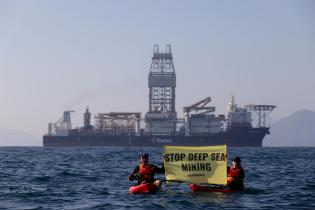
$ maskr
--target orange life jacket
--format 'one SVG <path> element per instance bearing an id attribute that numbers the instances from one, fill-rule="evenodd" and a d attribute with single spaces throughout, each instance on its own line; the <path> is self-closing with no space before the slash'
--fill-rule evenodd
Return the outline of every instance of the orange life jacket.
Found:
<path id="1" fill-rule="evenodd" d="M 142 179 L 147 180 L 153 179 L 154 172 L 154 168 L 150 165 L 146 165 L 142 164 L 140 165 L 140 169 L 139 171 Z"/>
<path id="2" fill-rule="evenodd" d="M 238 178 L 241 172 L 241 169 L 239 168 L 235 168 L 231 167 L 228 172 L 228 177 L 233 177 Z"/>
<path id="3" fill-rule="evenodd" d="M 242 172 L 243 174 L 242 168 L 233 168 L 231 167 L 228 172 L 227 182 L 227 186 L 231 188 L 232 189 L 242 189 L 243 187 L 243 177 Z"/>

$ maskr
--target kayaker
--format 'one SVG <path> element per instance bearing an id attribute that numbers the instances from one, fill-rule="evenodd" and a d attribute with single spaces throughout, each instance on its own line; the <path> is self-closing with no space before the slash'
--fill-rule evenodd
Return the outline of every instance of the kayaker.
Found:
<path id="1" fill-rule="evenodd" d="M 244 171 L 241 165 L 241 161 L 240 157 L 236 156 L 233 160 L 232 162 L 232 166 L 230 167 L 228 167 L 227 180 L 227 187 L 234 190 L 242 190 L 244 187 L 243 181 L 245 176 Z"/>
<path id="2" fill-rule="evenodd" d="M 163 163 L 162 168 L 160 168 L 154 165 L 149 163 L 149 155 L 145 153 L 141 155 L 140 164 L 139 166 L 136 166 L 132 174 L 128 176 L 128 178 L 131 182 L 132 181 L 136 179 L 138 180 L 138 185 L 140 184 L 149 183 L 153 183 L 157 185 L 157 186 L 161 186 L 161 180 L 155 180 L 154 178 L 154 174 L 157 173 L 163 173 L 165 172 L 164 165 Z"/>

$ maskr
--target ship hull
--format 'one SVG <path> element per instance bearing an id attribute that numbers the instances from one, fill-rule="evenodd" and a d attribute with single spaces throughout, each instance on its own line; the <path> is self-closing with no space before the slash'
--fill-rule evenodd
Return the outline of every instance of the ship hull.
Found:
<path id="1" fill-rule="evenodd" d="M 132 147 L 160 147 L 166 145 L 189 146 L 202 146 L 221 145 L 226 144 L 227 146 L 238 147 L 262 147 L 262 141 L 266 134 L 269 134 L 269 128 L 233 128 L 228 131 L 205 136 L 198 136 L 154 135 L 150 136 L 144 135 L 143 136 L 127 135 L 118 136 L 112 135 L 102 135 L 98 136 L 94 135 L 90 136 L 84 135 L 58 136 L 43 136 L 43 145 L 48 147 L 67 146 L 109 146 Z"/>

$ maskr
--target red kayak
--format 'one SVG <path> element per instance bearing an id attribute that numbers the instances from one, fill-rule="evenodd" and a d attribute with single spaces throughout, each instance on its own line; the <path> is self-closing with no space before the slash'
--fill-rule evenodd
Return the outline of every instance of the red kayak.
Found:
<path id="1" fill-rule="evenodd" d="M 238 192 L 242 190 L 235 190 L 229 189 L 225 187 L 208 186 L 202 186 L 194 184 L 190 184 L 189 187 L 190 188 L 192 192 L 220 192 L 229 193 Z"/>
<path id="2" fill-rule="evenodd" d="M 130 187 L 128 192 L 132 194 L 144 194 L 155 193 L 160 189 L 158 188 L 161 188 L 156 185 L 152 183 L 145 183 L 147 184 L 142 184 L 135 186 Z"/>

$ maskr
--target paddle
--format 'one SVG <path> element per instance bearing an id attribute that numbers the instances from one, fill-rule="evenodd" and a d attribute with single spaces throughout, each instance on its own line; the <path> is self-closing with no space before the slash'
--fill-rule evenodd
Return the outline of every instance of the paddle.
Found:
<path id="1" fill-rule="evenodd" d="M 182 183 L 186 183 L 184 181 L 174 180 L 158 179 L 162 181 L 160 182 L 173 182 Z"/>
<path id="2" fill-rule="evenodd" d="M 217 188 L 222 189 L 220 188 L 224 188 L 227 186 L 223 185 L 214 184 L 204 183 L 208 186 L 207 187 Z M 168 182 L 183 183 L 190 184 L 192 183 L 183 182 L 185 181 L 175 180 L 160 179 L 158 179 L 162 181 L 160 182 Z"/>

